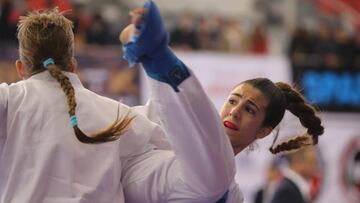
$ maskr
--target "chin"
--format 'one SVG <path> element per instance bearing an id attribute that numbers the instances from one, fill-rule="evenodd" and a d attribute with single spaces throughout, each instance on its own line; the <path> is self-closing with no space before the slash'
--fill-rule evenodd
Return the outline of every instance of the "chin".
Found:
<path id="1" fill-rule="evenodd" d="M 231 130 L 227 128 L 225 128 L 225 131 L 228 137 L 230 137 L 235 136 L 233 134 L 235 133 Z"/>
<path id="2" fill-rule="evenodd" d="M 228 137 L 231 141 L 232 142 L 236 141 L 236 140 L 238 136 L 235 134 L 233 133 L 235 132 L 226 132 Z"/>

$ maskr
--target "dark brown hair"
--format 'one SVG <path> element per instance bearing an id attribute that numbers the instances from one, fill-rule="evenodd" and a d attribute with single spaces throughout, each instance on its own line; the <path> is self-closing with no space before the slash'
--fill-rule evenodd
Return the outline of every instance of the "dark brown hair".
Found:
<path id="1" fill-rule="evenodd" d="M 74 63 L 74 35 L 72 30 L 73 26 L 72 22 L 63 16 L 63 14 L 56 8 L 54 9 L 36 12 L 32 12 L 25 16 L 20 17 L 17 37 L 19 41 L 19 53 L 20 59 L 24 66 L 26 75 L 30 76 L 43 71 L 48 70 L 51 76 L 59 82 L 61 88 L 65 94 L 69 108 L 68 113 L 70 117 L 75 116 L 76 104 L 75 91 L 69 79 L 62 71 L 68 71 L 71 64 Z M 108 127 L 92 134 L 88 136 L 81 131 L 77 124 L 73 126 L 76 137 L 82 142 L 87 143 L 98 143 L 112 141 L 118 139 L 127 129 L 133 118 L 129 118 L 128 114 L 123 120 L 119 120 L 119 108 L 118 110 L 117 117 L 113 123 Z M 50 64 L 45 68 L 42 63 L 49 58 L 53 58 L 55 64 Z"/>
<path id="2" fill-rule="evenodd" d="M 301 147 L 318 143 L 318 136 L 324 133 L 324 129 L 321 123 L 321 119 L 316 115 L 316 111 L 314 107 L 308 103 L 306 101 L 299 91 L 293 88 L 288 84 L 282 82 L 274 83 L 266 78 L 257 78 L 242 82 L 242 84 L 248 84 L 260 90 L 265 97 L 268 98 L 269 103 L 266 109 L 266 114 L 263 122 L 263 126 L 268 126 L 273 129 L 280 123 L 284 116 L 285 110 L 289 110 L 293 114 L 299 118 L 301 124 L 307 129 L 307 133 L 304 135 L 298 136 L 276 146 L 275 148 L 271 147 L 270 151 L 275 154 L 283 151 L 287 151 L 301 148 Z"/>

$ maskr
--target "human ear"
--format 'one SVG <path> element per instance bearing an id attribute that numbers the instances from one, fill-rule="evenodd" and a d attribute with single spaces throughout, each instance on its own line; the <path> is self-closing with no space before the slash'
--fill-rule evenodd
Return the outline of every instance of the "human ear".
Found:
<path id="1" fill-rule="evenodd" d="M 77 60 L 73 57 L 71 60 L 71 62 L 69 66 L 69 71 L 73 73 L 77 70 Z"/>
<path id="2" fill-rule="evenodd" d="M 26 79 L 26 75 L 24 66 L 20 60 L 16 60 L 15 65 L 15 69 L 16 67 L 17 74 L 20 79 Z"/>
<path id="3" fill-rule="evenodd" d="M 265 137 L 271 133 L 273 129 L 271 128 L 273 127 L 261 127 L 257 133 L 256 135 L 256 139 L 261 139 Z"/>

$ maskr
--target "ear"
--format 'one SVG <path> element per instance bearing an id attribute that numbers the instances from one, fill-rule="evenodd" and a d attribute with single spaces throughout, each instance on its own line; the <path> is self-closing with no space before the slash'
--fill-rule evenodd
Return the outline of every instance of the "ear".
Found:
<path id="1" fill-rule="evenodd" d="M 26 74 L 24 66 L 20 60 L 16 60 L 15 65 L 18 77 L 21 79 L 26 79 Z"/>
<path id="2" fill-rule="evenodd" d="M 271 133 L 273 129 L 270 127 L 261 127 L 257 133 L 256 135 L 256 139 L 261 139 L 265 137 Z"/>
<path id="3" fill-rule="evenodd" d="M 75 72 L 77 69 L 77 60 L 73 57 L 71 61 L 71 64 L 69 66 L 69 71 L 73 73 L 75 73 Z"/>

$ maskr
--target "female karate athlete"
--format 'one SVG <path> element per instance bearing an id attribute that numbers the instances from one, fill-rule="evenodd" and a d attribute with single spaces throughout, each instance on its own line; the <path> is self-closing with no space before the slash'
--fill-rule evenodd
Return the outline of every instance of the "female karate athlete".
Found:
<path id="1" fill-rule="evenodd" d="M 174 152 L 161 153 L 161 159 L 157 163 L 158 153 L 154 145 L 149 144 L 149 139 L 164 132 L 155 124 L 133 112 L 127 106 L 96 94 L 83 87 L 75 72 L 76 64 L 74 57 L 74 37 L 72 31 L 72 23 L 55 9 L 42 12 L 34 12 L 21 18 L 18 29 L 19 57 L 15 64 L 18 74 L 23 80 L 13 84 L 0 84 L 0 203 L 37 203 L 41 202 L 58 203 L 78 203 L 143 202 L 128 198 L 124 199 L 124 184 L 129 189 L 136 184 L 147 188 L 139 191 L 141 196 L 150 198 L 155 202 L 215 202 L 226 193 L 235 175 L 234 162 L 230 145 L 218 116 L 212 117 L 216 112 L 210 101 L 201 89 L 194 91 L 193 87 L 201 88 L 196 79 L 191 77 L 191 72 L 184 66 L 168 69 L 167 62 L 161 60 L 164 69 L 147 69 L 153 77 L 163 77 L 164 71 L 173 70 L 172 75 L 159 81 L 154 80 L 152 86 L 155 98 L 165 118 L 176 118 L 166 124 Z M 158 48 L 147 44 L 139 48 L 138 52 L 153 53 Z M 148 173 L 152 168 L 160 166 L 163 173 Z M 200 108 L 205 108 L 201 114 L 196 113 Z M 150 156 L 154 162 L 147 162 Z"/>
<path id="2" fill-rule="evenodd" d="M 179 132 L 189 132 L 169 138 L 176 155 L 168 150 L 157 150 L 145 158 L 143 157 L 136 162 L 130 162 L 131 167 L 136 168 L 140 162 L 149 162 L 149 167 L 131 171 L 131 175 L 125 173 L 123 180 L 126 201 L 131 202 L 232 202 L 236 203 L 242 202 L 242 195 L 234 179 L 222 197 L 216 201 L 204 201 L 200 199 L 196 200 L 197 194 L 201 194 L 200 189 L 191 189 L 190 181 L 203 177 L 205 182 L 209 171 L 214 169 L 209 167 L 205 168 L 203 162 L 217 161 L 217 156 L 205 150 L 197 151 L 191 149 L 180 152 L 175 143 L 187 142 L 183 145 L 193 146 L 193 140 L 182 139 L 184 135 L 198 133 L 205 138 L 207 143 L 215 145 L 221 143 L 210 143 L 216 140 L 213 136 L 207 137 L 206 131 L 211 132 L 212 127 L 220 125 L 213 122 L 206 123 L 218 118 L 218 114 L 210 104 L 204 92 L 192 73 L 173 53 L 168 46 L 168 36 L 164 28 L 158 11 L 153 1 L 148 1 L 145 5 L 145 9 L 137 9 L 132 12 L 134 24 L 123 31 L 133 33 L 129 38 L 123 33 L 119 36 L 124 43 L 124 58 L 131 64 L 141 62 L 147 74 L 155 80 L 149 80 L 152 86 L 157 85 L 152 94 L 151 109 L 139 109 L 152 117 L 155 116 L 157 121 L 163 126 L 168 134 L 175 134 Z M 290 150 L 317 143 L 319 135 L 323 133 L 321 122 L 313 107 L 306 103 L 301 94 L 285 83 L 274 83 L 264 77 L 245 81 L 234 88 L 220 112 L 221 120 L 218 121 L 225 130 L 222 136 L 228 135 L 232 145 L 233 157 L 225 157 L 233 160 L 235 155 L 239 153 L 255 140 L 269 135 L 282 119 L 286 109 L 298 116 L 303 126 L 308 128 L 308 135 L 300 136 L 283 143 L 275 147 L 271 147 L 271 152 L 276 153 L 283 151 Z M 194 158 L 190 165 L 184 165 L 182 161 L 175 165 L 174 160 L 180 154 Z M 172 89 L 178 92 L 179 98 L 168 97 L 168 92 Z M 232 177 L 224 174 L 224 170 L 216 170 L 217 176 Z M 184 177 L 181 171 L 186 171 L 194 175 Z M 164 108 L 163 103 L 167 103 L 175 108 Z M 178 108 L 180 102 L 185 104 L 186 109 Z M 155 183 L 152 188 L 145 184 L 150 181 Z M 154 83 L 157 79 L 168 84 Z M 203 159 L 199 159 L 199 153 L 204 154 Z M 188 119 L 184 116 L 177 117 L 187 113 Z M 227 150 L 227 143 L 222 150 Z M 182 193 L 188 189 L 187 195 Z"/>

